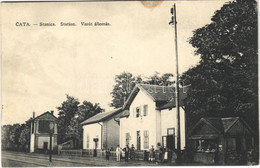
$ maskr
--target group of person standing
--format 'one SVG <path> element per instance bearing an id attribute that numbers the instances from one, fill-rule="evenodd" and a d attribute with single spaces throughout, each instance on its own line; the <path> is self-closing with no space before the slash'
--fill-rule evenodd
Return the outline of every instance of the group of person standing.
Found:
<path id="1" fill-rule="evenodd" d="M 166 147 L 160 146 L 159 149 L 158 153 L 160 153 L 156 155 L 156 154 L 155 150 L 153 146 L 151 146 L 151 148 L 149 150 L 149 161 L 153 162 L 155 161 L 156 163 L 161 162 L 159 163 L 168 162 L 172 162 L 172 161 L 174 162 L 177 158 L 176 152 L 174 150 L 165 148 Z"/>
<path id="2" fill-rule="evenodd" d="M 130 158 L 131 160 L 134 159 L 135 148 L 133 144 L 132 145 L 130 149 L 128 145 L 124 146 L 126 147 L 122 149 L 118 144 L 116 148 L 116 149 L 115 153 L 116 151 L 116 159 L 117 161 L 121 161 L 121 159 L 125 159 L 125 162 L 128 162 Z M 109 160 L 109 157 L 111 154 L 109 149 L 107 149 L 106 152 L 106 160 Z"/>
<path id="3" fill-rule="evenodd" d="M 153 144 L 149 150 L 149 156 L 148 160 L 152 162 L 157 162 L 155 163 L 161 162 L 159 163 L 168 162 L 173 162 L 176 160 L 177 156 L 175 151 L 171 149 L 168 149 L 162 146 L 161 146 L 158 148 L 160 149 L 155 151 Z M 117 146 L 115 151 L 116 155 L 116 161 L 120 161 L 119 162 L 123 159 L 127 162 L 130 160 L 134 160 L 135 158 L 135 148 L 133 144 L 132 145 L 130 148 L 127 144 L 124 148 L 123 148 L 118 145 Z M 106 152 L 106 160 L 109 160 L 109 155 L 110 157 L 111 153 L 110 151 L 114 149 L 107 149 Z"/>

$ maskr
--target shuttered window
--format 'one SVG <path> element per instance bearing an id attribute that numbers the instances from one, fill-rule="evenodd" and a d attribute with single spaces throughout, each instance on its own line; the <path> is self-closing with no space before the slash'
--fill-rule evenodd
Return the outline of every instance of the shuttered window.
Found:
<path id="1" fill-rule="evenodd" d="M 89 148 L 89 135 L 87 133 L 87 148 Z"/>
<path id="2" fill-rule="evenodd" d="M 140 117 L 140 113 L 141 111 L 140 107 L 137 107 L 136 110 L 136 118 Z"/>
<path id="3" fill-rule="evenodd" d="M 144 131 L 144 149 L 148 149 L 149 147 L 149 131 L 145 130 L 147 131 Z"/>
<path id="4" fill-rule="evenodd" d="M 144 105 L 143 108 L 143 116 L 147 116 L 148 114 L 148 105 Z"/>

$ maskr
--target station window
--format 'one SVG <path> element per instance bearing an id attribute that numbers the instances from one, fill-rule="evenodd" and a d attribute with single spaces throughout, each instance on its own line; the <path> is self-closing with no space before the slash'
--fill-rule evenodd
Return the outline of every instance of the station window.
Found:
<path id="1" fill-rule="evenodd" d="M 162 146 L 165 147 L 167 146 L 167 136 L 162 136 Z"/>
<path id="2" fill-rule="evenodd" d="M 167 131 L 167 135 L 175 135 L 175 128 L 168 128 Z"/>
<path id="3" fill-rule="evenodd" d="M 87 145 L 86 145 L 88 149 L 89 147 L 89 135 L 87 135 Z"/>
<path id="4" fill-rule="evenodd" d="M 149 131 L 144 131 L 144 148 L 147 149 L 149 148 Z"/>
<path id="5" fill-rule="evenodd" d="M 147 116 L 148 114 L 148 105 L 144 105 L 143 108 L 143 116 Z"/>
<path id="6" fill-rule="evenodd" d="M 140 107 L 137 107 L 136 110 L 136 118 L 140 117 L 140 113 L 141 111 Z"/>

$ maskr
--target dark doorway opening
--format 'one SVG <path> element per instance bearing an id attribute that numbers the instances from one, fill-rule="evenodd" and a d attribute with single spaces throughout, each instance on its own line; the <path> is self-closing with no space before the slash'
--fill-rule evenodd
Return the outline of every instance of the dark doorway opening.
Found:
<path id="1" fill-rule="evenodd" d="M 167 142 L 166 148 L 167 146 L 167 148 L 172 150 L 175 149 L 175 140 L 174 135 L 167 135 L 167 141 L 166 139 Z"/>
<path id="2" fill-rule="evenodd" d="M 141 150 L 141 142 L 140 131 L 137 131 L 137 150 Z"/>
<path id="3" fill-rule="evenodd" d="M 48 149 L 48 142 L 44 142 L 43 145 L 43 149 L 44 153 L 47 153 Z"/>

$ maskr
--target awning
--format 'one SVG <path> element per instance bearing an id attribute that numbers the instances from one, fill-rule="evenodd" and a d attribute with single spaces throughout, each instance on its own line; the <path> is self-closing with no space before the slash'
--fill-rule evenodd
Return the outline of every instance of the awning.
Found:
<path id="1" fill-rule="evenodd" d="M 218 138 L 218 135 L 194 135 L 189 138 L 191 139 L 195 139 L 193 140 L 200 139 L 214 139 Z"/>

